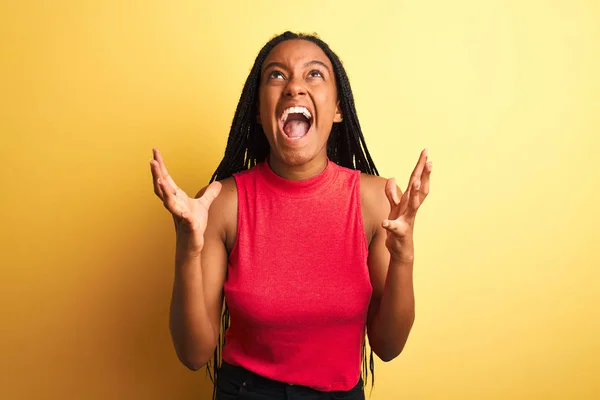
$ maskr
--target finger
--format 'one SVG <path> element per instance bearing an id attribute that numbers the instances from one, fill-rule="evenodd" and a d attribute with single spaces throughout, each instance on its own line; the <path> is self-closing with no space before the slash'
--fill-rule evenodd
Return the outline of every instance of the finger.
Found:
<path id="1" fill-rule="evenodd" d="M 163 195 L 163 202 L 166 208 L 176 217 L 181 218 L 182 211 L 184 211 L 184 209 L 181 205 L 178 199 L 178 192 L 167 180 L 163 179 L 159 179 L 158 183 Z"/>
<path id="2" fill-rule="evenodd" d="M 158 164 L 155 160 L 151 160 L 150 163 L 151 172 L 153 180 L 154 193 L 162 200 L 164 200 L 164 197 L 161 189 L 159 183 L 161 174 L 159 169 Z"/>
<path id="3" fill-rule="evenodd" d="M 391 219 L 396 219 L 400 214 L 400 207 L 401 199 L 398 193 L 400 190 L 398 187 L 394 178 L 391 178 L 387 180 L 385 187 L 385 193 L 390 205 L 390 212 L 388 218 Z"/>
<path id="4" fill-rule="evenodd" d="M 421 153 L 409 180 L 408 186 L 406 187 L 410 188 L 414 181 L 420 178 L 424 168 L 427 161 L 428 154 L 428 150 L 427 148 L 421 151 Z"/>
<path id="5" fill-rule="evenodd" d="M 204 193 L 200 198 L 200 200 L 205 206 L 208 209 L 219 194 L 222 188 L 222 184 L 218 181 L 214 181 L 207 187 Z"/>
<path id="6" fill-rule="evenodd" d="M 432 169 L 432 162 L 427 162 L 425 166 L 424 170 L 421 176 L 421 187 L 420 191 L 421 195 L 421 201 L 427 196 L 429 192 L 430 180 L 430 176 Z"/>
<path id="7" fill-rule="evenodd" d="M 409 186 L 408 190 L 403 194 L 398 209 L 398 215 L 402 215 L 405 213 L 408 206 L 411 194 L 413 191 L 411 186 Z"/>
<path id="8" fill-rule="evenodd" d="M 391 208 L 392 209 L 398 205 L 399 201 L 398 202 L 398 197 L 396 191 L 396 183 L 395 178 L 391 178 L 387 180 L 384 188 L 385 194 L 387 198 Z"/>
<path id="9" fill-rule="evenodd" d="M 178 187 L 170 175 L 167 169 L 162 156 L 161 152 L 156 148 L 153 149 L 154 155 L 154 159 L 158 162 L 161 174 L 161 179 L 166 180 L 167 180 L 172 187 L 177 190 L 179 189 Z"/>
<path id="10" fill-rule="evenodd" d="M 385 229 L 389 232 L 397 236 L 402 236 L 406 228 L 406 227 L 397 220 L 392 220 L 388 219 L 383 221 L 382 225 L 384 229 Z"/>
<path id="11" fill-rule="evenodd" d="M 421 186 L 421 180 L 416 180 L 411 187 L 411 191 L 407 210 L 406 215 L 409 218 L 414 218 L 419 207 L 420 203 L 420 198 L 419 194 Z"/>

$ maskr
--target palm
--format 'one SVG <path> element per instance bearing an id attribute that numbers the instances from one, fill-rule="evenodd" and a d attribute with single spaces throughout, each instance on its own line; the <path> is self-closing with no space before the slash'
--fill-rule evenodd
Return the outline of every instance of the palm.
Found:
<path id="1" fill-rule="evenodd" d="M 184 215 L 190 214 L 189 215 L 192 220 L 190 227 L 199 231 L 204 232 L 207 225 L 209 205 L 207 199 L 204 195 L 199 198 L 191 198 L 181 190 L 181 196 L 176 197 L 181 210 Z"/>
<path id="2" fill-rule="evenodd" d="M 399 196 L 395 179 L 392 178 L 387 181 L 385 191 L 390 204 L 390 214 L 384 224 L 387 230 L 386 246 L 392 254 L 399 254 L 405 251 L 405 246 L 412 246 L 412 234 L 415 218 L 417 211 L 429 193 L 429 189 L 430 175 L 432 168 L 431 162 L 427 162 L 427 150 L 423 150 L 410 178 L 405 192 Z"/>
<path id="3" fill-rule="evenodd" d="M 204 231 L 206 230 L 208 218 L 208 211 L 212 203 L 219 193 L 222 185 L 218 182 L 214 182 L 210 184 L 199 198 L 192 198 L 181 189 L 177 185 L 169 174 L 160 152 L 154 148 L 154 158 L 151 162 L 151 169 L 153 178 L 155 194 L 162 200 L 165 207 L 173 216 L 177 233 L 186 235 L 190 237 L 190 246 L 197 248 L 202 248 Z"/>

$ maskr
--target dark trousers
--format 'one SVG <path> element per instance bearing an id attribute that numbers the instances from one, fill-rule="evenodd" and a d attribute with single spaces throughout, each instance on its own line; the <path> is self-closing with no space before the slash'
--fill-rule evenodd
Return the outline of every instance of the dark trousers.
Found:
<path id="1" fill-rule="evenodd" d="M 243 368 L 238 366 L 234 366 L 223 361 L 218 373 L 217 386 L 217 400 L 334 400 L 365 400 L 362 377 L 355 387 L 347 391 L 322 392 L 303 386 L 289 384 L 265 378 Z"/>

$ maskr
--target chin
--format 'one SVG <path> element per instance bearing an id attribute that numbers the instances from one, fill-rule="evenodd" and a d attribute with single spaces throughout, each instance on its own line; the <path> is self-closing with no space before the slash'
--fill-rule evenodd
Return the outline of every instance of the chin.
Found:
<path id="1" fill-rule="evenodd" d="M 315 158 L 317 154 L 315 152 L 311 152 L 299 150 L 291 150 L 287 149 L 283 151 L 277 151 L 275 156 L 287 165 L 293 166 L 297 166 L 305 164 L 309 162 Z"/>

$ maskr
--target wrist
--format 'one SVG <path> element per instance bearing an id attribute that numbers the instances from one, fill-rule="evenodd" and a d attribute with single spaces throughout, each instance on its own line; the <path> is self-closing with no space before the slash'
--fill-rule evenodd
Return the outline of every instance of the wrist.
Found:
<path id="1" fill-rule="evenodd" d="M 200 257 L 202 252 L 202 248 L 190 248 L 186 246 L 177 246 L 176 249 L 176 257 L 179 258 L 196 258 Z"/>
<path id="2" fill-rule="evenodd" d="M 390 263 L 394 265 L 408 267 L 412 267 L 412 266 L 414 262 L 414 255 L 411 251 L 410 253 L 401 253 L 399 254 L 395 253 L 391 253 L 390 259 Z"/>
<path id="3" fill-rule="evenodd" d="M 389 237 L 386 244 L 388 248 L 390 255 L 390 262 L 394 264 L 407 265 L 411 265 L 414 261 L 414 244 L 413 240 L 412 235 L 408 235 L 401 238 L 395 237 Z"/>
<path id="4" fill-rule="evenodd" d="M 177 235 L 176 242 L 176 259 L 182 259 L 199 258 L 201 254 L 204 244 L 203 238 L 201 235 L 198 237 L 191 237 L 187 235 Z"/>

